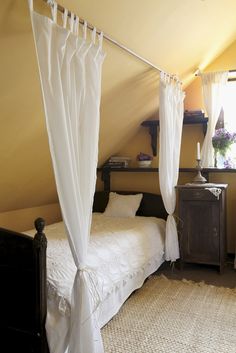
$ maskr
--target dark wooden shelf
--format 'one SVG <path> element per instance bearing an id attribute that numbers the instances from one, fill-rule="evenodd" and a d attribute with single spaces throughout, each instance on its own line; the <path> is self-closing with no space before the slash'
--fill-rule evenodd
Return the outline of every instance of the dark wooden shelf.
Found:
<path id="1" fill-rule="evenodd" d="M 149 129 L 149 133 L 151 137 L 151 144 L 153 155 L 156 156 L 157 154 L 157 135 L 159 124 L 159 120 L 146 120 L 141 123 L 141 126 L 147 127 Z M 189 116 L 185 114 L 184 116 L 183 123 L 185 125 L 190 125 L 201 124 L 202 126 L 204 135 L 206 134 L 208 119 L 202 114 L 198 116 Z"/>
<path id="2" fill-rule="evenodd" d="M 159 169 L 157 168 L 145 167 L 147 168 L 141 167 L 117 167 L 103 166 L 105 167 L 97 168 L 98 171 L 107 172 L 158 172 Z"/>
<path id="3" fill-rule="evenodd" d="M 104 184 L 104 190 L 109 192 L 110 188 L 110 180 L 111 176 L 110 174 L 115 172 L 138 173 L 157 173 L 159 172 L 159 168 L 153 168 L 149 167 L 145 168 L 137 167 L 113 167 L 106 166 L 98 168 L 97 167 L 97 171 L 102 173 L 101 177 Z M 228 169 L 208 168 L 203 168 L 201 171 L 202 175 L 208 180 L 209 180 L 209 174 L 212 173 L 236 173 L 236 169 Z M 196 173 L 196 169 L 194 168 L 179 168 L 180 173 L 185 172 Z"/>
<path id="4" fill-rule="evenodd" d="M 159 172 L 159 168 L 147 167 L 146 168 L 142 167 L 109 167 L 105 166 L 103 167 L 99 167 L 98 166 L 97 171 L 102 172 L 128 172 Z M 204 168 L 203 167 L 202 172 L 211 173 L 235 173 L 236 171 L 236 169 L 230 168 Z M 189 168 L 185 167 L 187 168 L 179 168 L 179 172 L 194 172 L 197 170 L 194 168 Z"/>

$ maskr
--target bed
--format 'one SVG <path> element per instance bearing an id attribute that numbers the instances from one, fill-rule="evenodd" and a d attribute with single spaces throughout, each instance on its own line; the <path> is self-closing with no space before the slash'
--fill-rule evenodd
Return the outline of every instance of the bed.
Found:
<path id="1" fill-rule="evenodd" d="M 48 226 L 45 231 L 48 239 L 48 257 L 46 261 L 47 240 L 43 232 L 44 222 L 41 218 L 35 221 L 37 232 L 34 238 L 32 231 L 27 235 L 0 228 L 0 273 L 1 283 L 0 300 L 4 305 L 0 319 L 1 338 L 7 348 L 5 352 L 13 352 L 17 349 L 26 352 L 36 352 L 45 353 L 49 351 L 48 342 L 51 352 L 63 353 L 67 342 L 67 330 L 70 314 L 70 295 L 75 269 L 67 241 L 65 237 L 62 223 Z M 159 267 L 164 260 L 164 239 L 166 212 L 160 195 L 144 193 L 136 218 L 130 220 L 117 218 L 113 219 L 100 214 L 105 210 L 109 196 L 109 192 L 95 192 L 93 209 L 94 213 L 91 234 L 91 240 L 89 256 L 89 269 L 96 272 L 95 280 L 99 293 L 99 305 L 98 314 L 100 327 L 106 324 L 119 309 L 122 304 L 134 290 L 142 286 L 145 279 Z M 160 229 L 160 235 L 154 235 L 156 229 Z M 139 234 L 140 228 L 145 236 Z M 130 192 L 127 194 L 137 194 L 137 192 Z M 46 277 L 46 263 L 48 268 Z M 163 219 L 159 221 L 154 217 Z M 64 262 L 60 261 L 64 256 Z M 45 324 L 47 329 L 46 336 Z M 122 194 L 128 193 L 118 192 Z"/>

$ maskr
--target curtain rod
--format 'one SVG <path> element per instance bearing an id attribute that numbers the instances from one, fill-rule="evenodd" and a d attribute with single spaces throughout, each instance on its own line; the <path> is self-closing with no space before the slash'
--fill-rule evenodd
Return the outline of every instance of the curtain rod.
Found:
<path id="1" fill-rule="evenodd" d="M 228 80 L 229 82 L 234 81 L 236 81 L 236 77 L 232 77 L 228 78 Z M 230 70 L 224 70 L 230 72 L 235 72 L 236 74 L 236 69 L 232 69 Z M 199 78 L 200 74 L 198 69 L 197 72 L 196 71 L 195 76 L 198 76 Z"/>
<path id="2" fill-rule="evenodd" d="M 127 47 L 103 32 L 103 36 L 106 40 L 120 48 L 136 58 L 150 66 L 154 69 L 160 72 L 162 72 L 179 81 L 179 80 L 176 75 L 167 73 L 165 71 L 158 67 L 148 60 L 136 53 L 132 50 Z M 60 12 L 64 13 L 65 9 L 64 7 L 58 4 L 57 3 L 57 7 Z M 87 22 L 87 28 L 92 31 L 95 27 L 95 26 Z M 42 0 L 45 2 L 49 5 L 50 5 L 54 4 L 52 0 Z M 86 21 L 83 19 L 79 18 L 79 23 L 83 25 Z M 101 30 L 96 28 L 96 33 L 99 34 L 102 32 Z M 68 10 L 68 17 L 70 17 L 72 12 Z"/>
<path id="3" fill-rule="evenodd" d="M 195 72 L 195 76 L 200 76 L 200 70 L 199 69 Z M 233 69 L 229 70 L 223 70 L 221 71 L 235 72 L 236 74 L 236 69 Z"/>

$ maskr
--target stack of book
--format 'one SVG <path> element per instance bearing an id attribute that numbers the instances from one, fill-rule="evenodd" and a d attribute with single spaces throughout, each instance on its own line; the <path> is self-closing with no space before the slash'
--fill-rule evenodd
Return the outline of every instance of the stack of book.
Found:
<path id="1" fill-rule="evenodd" d="M 185 110 L 184 112 L 184 116 L 185 118 L 192 117 L 199 117 L 203 118 L 204 116 L 204 111 L 202 110 Z"/>
<path id="2" fill-rule="evenodd" d="M 104 167 L 105 167 L 119 168 L 128 167 L 131 160 L 131 158 L 130 157 L 112 156 L 111 156 L 104 165 Z"/>

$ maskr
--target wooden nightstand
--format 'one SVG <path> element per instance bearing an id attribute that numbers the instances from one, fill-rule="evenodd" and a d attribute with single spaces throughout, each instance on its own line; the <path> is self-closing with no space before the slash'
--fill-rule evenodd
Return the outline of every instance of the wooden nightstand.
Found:
<path id="1" fill-rule="evenodd" d="M 179 240 L 180 244 L 181 264 L 186 263 L 193 263 L 214 265 L 219 266 L 220 273 L 222 273 L 225 263 L 226 257 L 226 192 L 227 184 L 209 184 L 192 184 L 180 185 L 176 187 L 178 191 L 178 206 L 180 222 L 179 228 L 180 238 Z"/>

